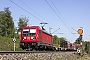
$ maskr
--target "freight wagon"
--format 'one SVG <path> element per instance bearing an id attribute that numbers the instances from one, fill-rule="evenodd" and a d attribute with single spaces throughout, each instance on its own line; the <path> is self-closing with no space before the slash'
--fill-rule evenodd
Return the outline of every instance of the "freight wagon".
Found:
<path id="1" fill-rule="evenodd" d="M 60 43 L 61 50 L 71 50 L 69 51 L 74 50 L 76 50 L 81 47 L 81 44 L 79 44 L 71 43 L 65 40 L 62 40 Z"/>

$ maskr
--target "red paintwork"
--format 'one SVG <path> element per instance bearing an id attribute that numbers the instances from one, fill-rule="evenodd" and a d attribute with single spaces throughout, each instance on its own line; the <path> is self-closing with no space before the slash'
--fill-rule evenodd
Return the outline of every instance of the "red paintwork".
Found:
<path id="1" fill-rule="evenodd" d="M 20 37 L 20 41 L 23 42 L 41 42 L 47 44 L 53 44 L 52 37 L 52 35 L 44 31 L 42 31 L 42 29 L 38 26 L 24 26 L 22 29 L 21 33 Z M 36 31 L 36 35 L 32 36 L 24 36 L 22 33 L 24 28 L 25 29 L 26 28 L 29 29 L 33 28 L 31 29 L 34 29 L 35 27 Z M 37 39 L 33 40 L 30 38 L 35 36 L 36 38 Z M 22 40 L 23 37 L 26 37 L 26 39 Z"/>
<path id="2" fill-rule="evenodd" d="M 42 34 L 42 42 L 49 44 L 50 44 L 54 43 L 52 41 L 52 35 L 50 35 L 43 31 Z"/>

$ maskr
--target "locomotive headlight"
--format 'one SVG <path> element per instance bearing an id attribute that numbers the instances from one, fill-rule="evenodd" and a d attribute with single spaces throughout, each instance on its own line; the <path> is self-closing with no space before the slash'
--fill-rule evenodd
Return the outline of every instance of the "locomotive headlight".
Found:
<path id="1" fill-rule="evenodd" d="M 30 38 L 33 39 L 33 37 Z"/>
<path id="2" fill-rule="evenodd" d="M 35 37 L 31 37 L 32 40 L 35 40 L 37 38 Z"/>
<path id="3" fill-rule="evenodd" d="M 26 39 L 26 37 L 23 38 Z"/>

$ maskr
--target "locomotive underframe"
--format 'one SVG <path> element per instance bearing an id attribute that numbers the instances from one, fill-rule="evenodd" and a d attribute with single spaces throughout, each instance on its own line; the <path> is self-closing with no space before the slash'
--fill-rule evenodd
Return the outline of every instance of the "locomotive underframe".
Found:
<path id="1" fill-rule="evenodd" d="M 39 50 L 47 50 L 45 51 L 50 50 L 54 50 L 56 49 L 52 46 L 54 45 L 48 44 L 47 44 L 40 42 L 35 43 L 37 42 L 28 42 L 26 43 L 20 42 L 20 48 L 22 48 L 24 50 L 30 51 L 34 50 L 38 51 L 37 50 L 41 51 Z"/>

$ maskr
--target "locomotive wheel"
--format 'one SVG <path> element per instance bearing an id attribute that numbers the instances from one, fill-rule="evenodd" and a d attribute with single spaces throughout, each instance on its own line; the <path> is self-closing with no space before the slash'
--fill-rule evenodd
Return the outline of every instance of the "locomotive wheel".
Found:
<path id="1" fill-rule="evenodd" d="M 39 47 L 37 46 L 35 46 L 35 50 L 38 51 L 39 51 Z"/>
<path id="2" fill-rule="evenodd" d="M 54 47 L 52 47 L 52 51 L 56 51 L 56 48 Z"/>
<path id="3" fill-rule="evenodd" d="M 30 51 L 27 49 L 25 49 L 25 51 Z"/>
<path id="4" fill-rule="evenodd" d="M 34 49 L 32 48 L 29 48 L 24 50 L 28 51 L 32 51 Z"/>
<path id="5" fill-rule="evenodd" d="M 32 51 L 33 49 L 34 48 L 29 48 L 29 51 Z"/>

